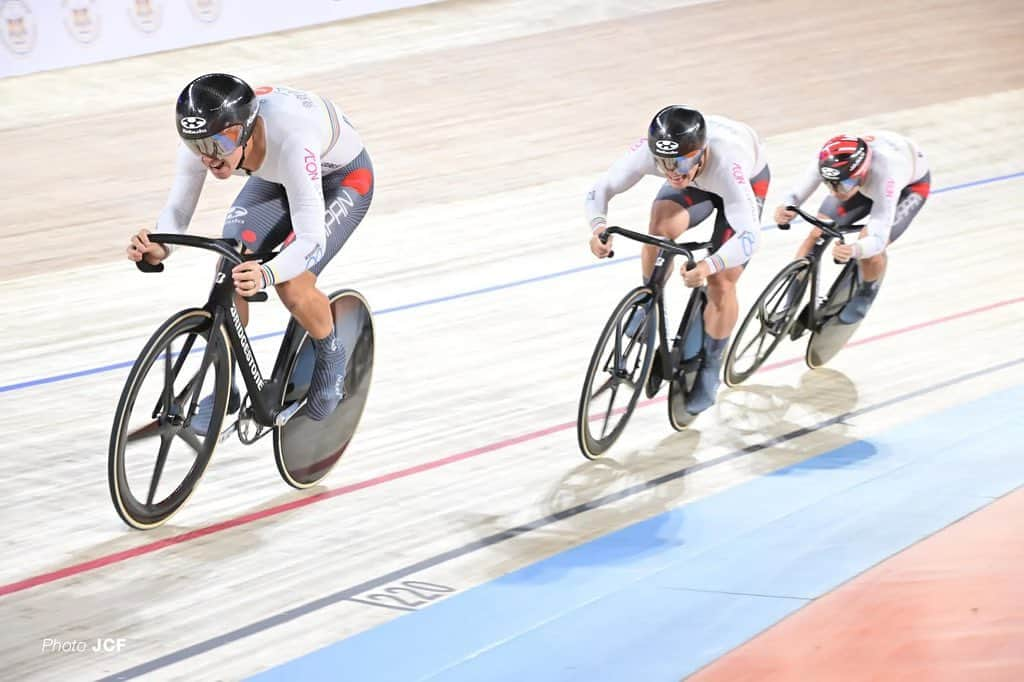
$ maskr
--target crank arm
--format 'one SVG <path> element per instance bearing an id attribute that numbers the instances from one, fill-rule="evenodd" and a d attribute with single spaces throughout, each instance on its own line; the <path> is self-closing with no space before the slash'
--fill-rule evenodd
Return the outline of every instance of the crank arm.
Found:
<path id="1" fill-rule="evenodd" d="M 306 399 L 304 397 L 301 401 L 297 401 L 280 411 L 276 416 L 273 424 L 278 427 L 284 426 L 306 403 Z"/>
<path id="2" fill-rule="evenodd" d="M 224 443 L 235 431 L 237 427 L 238 421 L 237 419 L 225 428 L 221 432 L 218 437 L 218 443 Z"/>

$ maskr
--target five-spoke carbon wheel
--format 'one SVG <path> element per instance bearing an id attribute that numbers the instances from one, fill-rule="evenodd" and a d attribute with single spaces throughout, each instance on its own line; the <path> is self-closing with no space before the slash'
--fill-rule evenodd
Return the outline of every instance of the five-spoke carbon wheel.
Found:
<path id="1" fill-rule="evenodd" d="M 775 276 L 754 302 L 735 335 L 724 362 L 724 380 L 727 386 L 734 387 L 740 385 L 760 368 L 788 332 L 799 311 L 808 283 L 810 265 L 807 260 L 802 259 L 790 263 Z"/>
<path id="2" fill-rule="evenodd" d="M 584 456 L 590 459 L 598 458 L 613 444 L 623 431 L 645 386 L 653 361 L 656 338 L 657 306 L 652 290 L 646 287 L 638 287 L 625 296 L 616 307 L 603 329 L 591 358 L 582 390 L 577 417 L 578 443 Z"/>
<path id="3" fill-rule="evenodd" d="M 204 473 L 215 448 L 228 404 L 230 377 L 230 360 L 229 342 L 223 327 L 211 332 L 212 317 L 207 310 L 189 309 L 169 318 L 151 337 L 139 355 L 124 386 L 114 418 L 108 454 L 108 484 L 115 509 L 124 522 L 135 529 L 149 529 L 163 524 L 187 501 Z M 198 434 L 191 423 L 198 400 L 212 394 L 212 412 L 204 434 Z"/>

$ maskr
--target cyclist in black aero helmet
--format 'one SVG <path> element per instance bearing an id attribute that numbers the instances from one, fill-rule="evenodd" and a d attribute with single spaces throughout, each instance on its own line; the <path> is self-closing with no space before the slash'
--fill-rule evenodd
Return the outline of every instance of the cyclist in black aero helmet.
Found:
<path id="1" fill-rule="evenodd" d="M 662 109 L 651 119 L 646 139 L 638 141 L 599 178 L 587 195 L 585 208 L 591 231 L 590 250 L 601 259 L 612 250 L 612 239 L 603 245 L 597 236 L 607 227 L 607 215 L 610 198 L 633 187 L 646 175 L 666 179 L 652 202 L 649 233 L 676 241 L 688 228 L 698 225 L 716 211 L 712 253 L 690 271 L 680 270 L 686 287 L 708 284 L 708 300 L 704 322 L 704 347 L 706 360 L 694 390 L 688 398 L 687 410 L 696 414 L 709 408 L 716 399 L 722 358 L 739 313 L 735 284 L 760 242 L 760 218 L 770 179 L 764 143 L 750 126 L 718 115 L 705 116 L 699 111 L 688 106 L 672 105 Z M 657 248 L 644 245 L 641 256 L 643 278 L 649 277 L 654 268 Z M 644 320 L 634 317 L 626 331 L 635 332 Z"/>
<path id="2" fill-rule="evenodd" d="M 668 170 L 678 169 L 679 159 L 684 158 L 691 160 L 690 166 L 699 162 L 699 154 L 707 144 L 707 125 L 701 113 L 693 109 L 680 106 L 669 106 L 657 113 L 650 123 L 648 133 L 648 146 L 658 162 Z"/>
<path id="3" fill-rule="evenodd" d="M 176 118 L 179 135 L 185 145 L 198 155 L 216 159 L 224 159 L 241 146 L 242 152 L 233 170 L 244 163 L 246 142 L 251 137 L 261 103 L 251 88 L 239 78 L 225 74 L 211 74 L 196 79 L 183 90 L 176 103 Z"/>
<path id="4" fill-rule="evenodd" d="M 239 175 L 247 179 L 225 217 L 222 236 L 240 240 L 249 252 L 268 251 L 283 244 L 279 254 L 268 263 L 247 262 L 234 267 L 235 302 L 244 324 L 248 323 L 248 306 L 244 298 L 272 285 L 289 311 L 309 334 L 316 350 L 316 361 L 305 412 L 313 420 L 323 420 L 344 397 L 342 393 L 348 351 L 338 343 L 327 297 L 316 287 L 317 277 L 346 242 L 365 215 L 372 201 L 374 181 L 371 162 L 356 130 L 333 102 L 315 93 L 281 86 L 252 88 L 238 76 L 212 72 L 187 83 L 177 99 L 175 123 L 180 140 L 174 180 L 167 202 L 157 220 L 155 232 L 185 233 L 190 223 L 207 174 L 222 180 Z M 127 252 L 129 259 L 157 264 L 170 254 L 163 246 L 149 241 L 146 228 L 132 236 Z M 199 433 L 204 433 L 212 414 L 212 396 L 205 396 L 190 424 Z M 228 409 L 237 410 L 241 400 L 235 380 Z"/>

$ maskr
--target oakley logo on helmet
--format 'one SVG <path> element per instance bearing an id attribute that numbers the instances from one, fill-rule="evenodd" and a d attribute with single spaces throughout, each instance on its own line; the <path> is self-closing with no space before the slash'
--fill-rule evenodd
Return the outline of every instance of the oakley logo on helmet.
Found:
<path id="1" fill-rule="evenodd" d="M 206 125 L 206 119 L 198 116 L 188 116 L 182 118 L 180 121 L 180 127 L 185 131 L 196 131 L 205 127 Z"/>
<path id="2" fill-rule="evenodd" d="M 664 139 L 662 140 L 658 140 L 655 144 L 656 148 L 659 152 L 670 153 L 678 151 L 679 147 L 679 143 L 673 140 Z"/>
<path id="3" fill-rule="evenodd" d="M 830 179 L 831 180 L 840 178 L 840 171 L 837 169 L 829 167 L 821 167 L 820 170 L 822 176 L 826 179 Z"/>

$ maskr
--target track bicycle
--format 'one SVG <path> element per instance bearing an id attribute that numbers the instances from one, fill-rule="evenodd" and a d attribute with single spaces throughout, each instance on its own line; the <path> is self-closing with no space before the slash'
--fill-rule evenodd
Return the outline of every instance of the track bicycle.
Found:
<path id="1" fill-rule="evenodd" d="M 303 490 L 317 484 L 330 472 L 349 446 L 361 417 L 371 381 L 374 346 L 373 320 L 366 300 L 354 289 L 340 289 L 328 295 L 338 341 L 348 353 L 342 400 L 332 414 L 320 422 L 305 417 L 305 399 L 312 377 L 316 354 L 307 333 L 292 316 L 286 327 L 270 377 L 264 378 L 235 303 L 231 268 L 248 260 L 269 261 L 279 252 L 243 253 L 239 241 L 188 235 L 150 234 L 153 243 L 182 245 L 212 251 L 220 256 L 208 300 L 202 308 L 187 308 L 172 315 L 153 333 L 140 352 L 123 387 L 113 423 L 108 452 L 108 484 L 115 511 L 128 526 L 147 530 L 162 525 L 185 504 L 199 483 L 218 443 L 234 434 L 247 446 L 270 434 L 279 474 L 287 484 Z M 213 394 L 213 413 L 203 434 L 191 426 L 201 398 Z M 229 408 L 234 365 L 242 380 L 236 421 L 221 430 Z M 162 272 L 164 267 L 142 261 L 136 266 L 144 272 Z M 246 298 L 248 302 L 268 301 L 265 291 Z"/>
<path id="2" fill-rule="evenodd" d="M 687 271 L 696 266 L 693 251 L 713 249 L 712 242 L 677 242 L 611 225 L 599 237 L 604 244 L 610 235 L 617 234 L 658 248 L 654 269 L 642 285 L 630 290 L 614 308 L 599 337 L 589 364 L 579 402 L 577 420 L 577 438 L 582 454 L 590 460 L 601 456 L 621 435 L 643 391 L 650 399 L 656 395 L 665 380 L 669 383 L 668 415 L 671 426 L 677 431 L 686 428 L 697 416 L 686 411 L 686 401 L 695 384 L 704 360 L 703 340 L 704 312 L 707 302 L 706 285 L 692 289 L 686 307 L 674 336 L 668 338 L 664 309 L 664 287 L 672 271 L 672 263 L 676 254 L 685 257 Z M 616 398 L 626 397 L 624 406 L 616 404 Z M 598 413 L 590 413 L 599 404 Z"/>
<path id="3" fill-rule="evenodd" d="M 810 333 L 805 353 L 805 364 L 812 369 L 821 367 L 831 360 L 854 334 L 863 320 L 845 324 L 839 315 L 858 289 L 862 281 L 857 259 L 851 259 L 842 267 L 825 296 L 818 296 L 821 285 L 820 264 L 831 242 L 837 238 L 842 243 L 846 235 L 861 232 L 863 225 L 836 226 L 835 221 L 818 218 L 790 204 L 786 210 L 794 211 L 810 225 L 820 228 L 822 233 L 808 255 L 791 261 L 777 273 L 754 302 L 735 335 L 725 358 L 723 371 L 725 384 L 731 387 L 739 386 L 759 369 L 786 336 L 795 341 L 806 333 Z M 790 225 L 779 224 L 780 229 L 790 229 Z M 804 306 L 803 301 L 809 294 L 809 300 Z"/>

